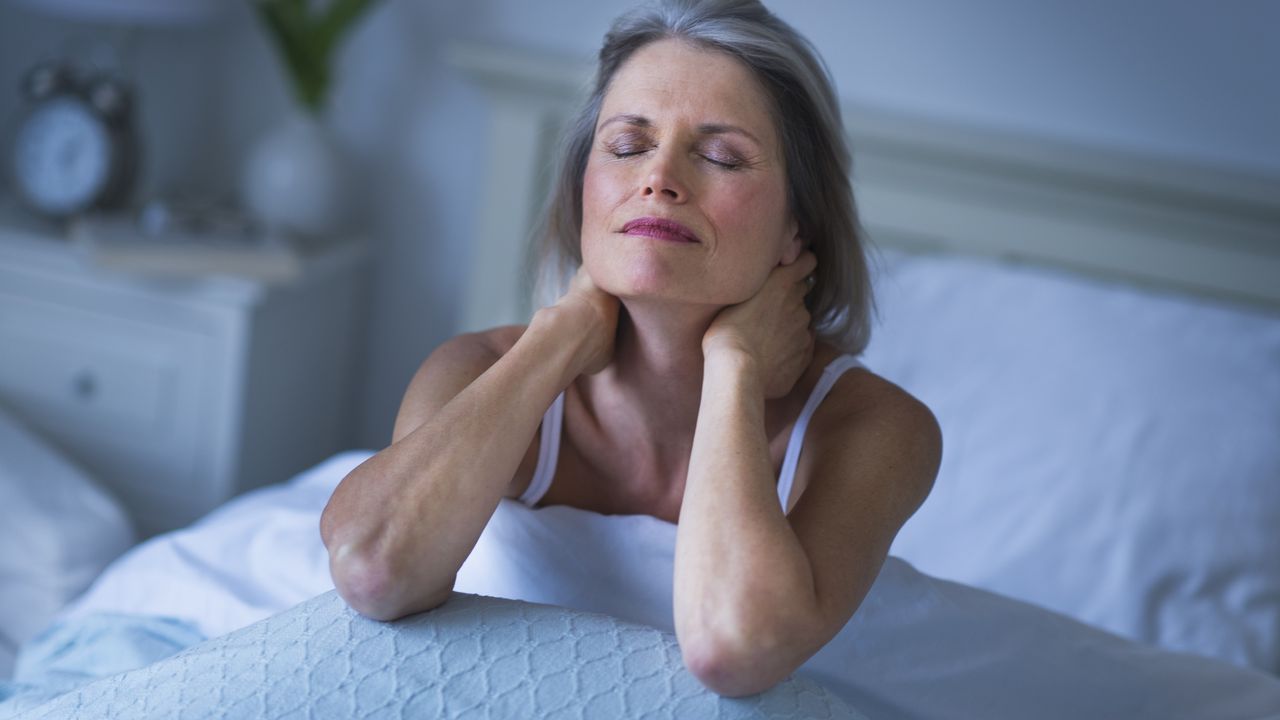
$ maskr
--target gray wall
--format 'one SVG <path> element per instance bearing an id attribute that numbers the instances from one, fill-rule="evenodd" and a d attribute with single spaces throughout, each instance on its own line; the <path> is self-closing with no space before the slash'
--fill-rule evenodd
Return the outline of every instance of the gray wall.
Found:
<path id="1" fill-rule="evenodd" d="M 776 1 L 770 5 L 823 51 L 843 96 L 852 102 L 984 127 L 1074 141 L 1280 177 L 1280 45 L 1273 38 L 1280 21 L 1280 4 L 1263 0 L 1210 3 L 1197 0 L 1040 0 L 909 0 L 894 3 L 865 0 Z M 352 445 L 385 446 L 402 390 L 421 359 L 452 332 L 482 178 L 487 101 L 441 60 L 446 44 L 460 40 L 503 43 L 589 59 L 611 18 L 630 4 L 619 0 L 566 2 L 388 0 L 358 29 L 343 52 L 330 120 L 351 152 L 358 221 L 374 247 L 373 305 L 367 325 L 360 430 Z M 23 70 L 36 60 L 83 47 L 85 37 L 102 37 L 130 49 L 128 70 L 139 85 L 149 148 L 142 193 L 183 190 L 232 196 L 244 150 L 290 102 L 283 77 L 244 2 L 230 2 L 221 22 L 200 28 L 144 29 L 131 33 L 45 16 L 11 0 L 0 0 L 0 119 L 8 130 L 18 109 L 15 88 Z"/>

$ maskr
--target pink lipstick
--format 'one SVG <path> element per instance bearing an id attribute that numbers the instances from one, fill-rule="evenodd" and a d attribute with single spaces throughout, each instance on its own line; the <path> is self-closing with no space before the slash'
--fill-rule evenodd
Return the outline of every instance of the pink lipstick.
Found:
<path id="1" fill-rule="evenodd" d="M 627 222 L 622 229 L 623 234 L 649 237 L 654 239 L 684 243 L 700 243 L 701 241 L 693 231 L 681 224 L 672 220 L 653 217 L 642 217 Z"/>

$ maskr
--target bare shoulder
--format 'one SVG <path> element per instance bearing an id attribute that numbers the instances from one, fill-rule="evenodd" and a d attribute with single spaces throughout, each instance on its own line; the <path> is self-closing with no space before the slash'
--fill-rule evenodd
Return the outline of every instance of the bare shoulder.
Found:
<path id="1" fill-rule="evenodd" d="M 512 325 L 471 333 L 460 334 L 439 345 L 420 365 L 405 392 L 396 421 L 393 442 L 413 431 L 487 370 L 513 347 L 527 327 L 522 325 Z"/>
<path id="2" fill-rule="evenodd" d="M 862 423 L 869 422 L 898 427 L 903 430 L 920 430 L 937 429 L 938 423 L 932 411 L 921 401 L 900 386 L 865 368 L 855 368 L 846 373 L 833 387 L 831 392 L 822 405 L 833 420 L 841 420 L 835 427 L 851 422 Z"/>
<path id="3" fill-rule="evenodd" d="M 874 491 L 888 501 L 888 513 L 901 524 L 922 504 L 932 489 L 941 460 L 942 436 L 938 421 L 928 406 L 896 384 L 864 368 L 856 368 L 844 373 L 818 408 L 812 420 L 813 444 L 819 450 L 812 469 L 817 477 L 859 477 L 860 492 Z"/>

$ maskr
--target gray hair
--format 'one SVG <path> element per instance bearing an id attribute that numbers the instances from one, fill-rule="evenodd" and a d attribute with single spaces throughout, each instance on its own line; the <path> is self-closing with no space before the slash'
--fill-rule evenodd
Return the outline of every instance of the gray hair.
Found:
<path id="1" fill-rule="evenodd" d="M 617 70 L 639 49 L 655 41 L 672 38 L 728 54 L 742 62 L 758 78 L 770 98 L 785 160 L 789 208 L 797 223 L 798 233 L 818 259 L 815 283 L 806 300 L 819 337 L 850 353 L 861 353 L 869 339 L 873 304 L 866 251 L 849 180 L 850 152 L 845 139 L 839 106 L 828 71 L 810 42 L 755 0 L 667 0 L 624 14 L 610 27 L 600 51 L 592 94 L 567 127 L 558 175 L 544 212 L 543 235 L 534 256 L 541 298 L 554 300 L 581 264 L 582 195 L 585 171 L 603 99 Z"/>

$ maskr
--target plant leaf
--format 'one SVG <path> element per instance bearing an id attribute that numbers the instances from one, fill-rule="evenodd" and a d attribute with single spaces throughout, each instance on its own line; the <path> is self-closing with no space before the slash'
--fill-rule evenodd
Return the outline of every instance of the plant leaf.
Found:
<path id="1" fill-rule="evenodd" d="M 359 18 L 381 0 L 333 0 L 323 12 L 311 13 L 309 0 L 256 0 L 253 4 L 275 44 L 293 84 L 293 90 L 299 101 L 316 114 L 322 110 L 330 86 L 332 57 L 337 46 Z"/>

